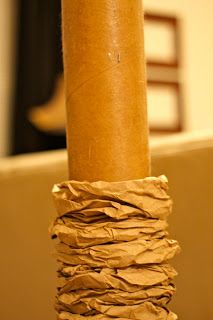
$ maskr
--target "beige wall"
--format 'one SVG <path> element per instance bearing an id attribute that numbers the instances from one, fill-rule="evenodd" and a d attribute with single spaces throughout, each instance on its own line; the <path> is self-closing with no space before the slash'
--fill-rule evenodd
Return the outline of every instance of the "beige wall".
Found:
<path id="1" fill-rule="evenodd" d="M 10 111 L 14 77 L 14 40 L 16 24 L 16 0 L 0 0 L 0 156 L 4 156 L 8 152 L 9 148 L 10 124 Z"/>
<path id="2" fill-rule="evenodd" d="M 212 16 L 213 8 L 213 0 L 144 0 L 144 5 L 146 10 L 178 15 L 181 19 L 182 30 L 182 42 L 183 66 L 181 74 L 181 77 L 184 84 L 185 114 L 185 124 L 186 130 L 200 130 L 209 128 L 213 128 L 213 39 L 212 35 L 213 29 L 213 20 Z"/>
<path id="3" fill-rule="evenodd" d="M 213 108 L 212 104 L 213 100 L 213 40 L 212 34 L 213 30 L 213 21 L 212 17 L 213 7 L 213 0 L 144 0 L 145 9 L 152 11 L 179 15 L 181 19 L 182 33 L 182 43 L 183 65 L 181 75 L 182 80 L 184 84 L 185 120 L 185 127 L 187 131 L 213 128 Z M 11 129 L 9 124 L 11 99 L 11 91 L 13 87 L 14 72 L 13 53 L 14 45 L 13 41 L 16 34 L 16 0 L 0 0 L 0 156 L 5 155 L 9 148 L 9 133 Z"/>
<path id="4" fill-rule="evenodd" d="M 1 277 L 0 306 L 2 320 L 56 320 L 53 304 L 56 287 L 56 281 L 55 260 L 52 256 L 53 250 L 48 234 L 48 226 L 56 215 L 50 190 L 53 184 L 67 179 L 67 155 L 65 151 L 50 152 L 21 156 L 0 160 L 0 193 L 1 197 L 0 210 L 1 225 L 0 240 L 0 251 L 1 255 L 0 272 Z M 176 265 L 179 275 L 176 280 L 177 290 L 171 309 L 178 314 L 180 320 L 213 320 L 213 314 L 213 279 L 212 275 L 213 255 L 212 245 L 213 241 L 212 227 L 213 223 L 213 207 L 212 196 L 213 174 L 212 170 L 213 154 L 213 132 L 203 135 L 185 134 L 171 137 L 159 142 L 151 144 L 152 163 L 153 175 L 166 174 L 169 179 L 170 190 L 169 192 L 174 200 L 174 210 L 169 220 L 171 236 L 180 242 L 183 252 L 171 263 Z"/>

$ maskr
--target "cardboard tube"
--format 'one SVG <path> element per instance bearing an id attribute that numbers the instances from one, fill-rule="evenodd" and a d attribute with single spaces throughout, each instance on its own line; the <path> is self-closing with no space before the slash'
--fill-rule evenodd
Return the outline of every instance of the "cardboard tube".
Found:
<path id="1" fill-rule="evenodd" d="M 93 181 L 103 180 L 108 181 L 119 181 L 143 178 L 150 175 L 150 164 L 149 157 L 146 100 L 146 82 L 143 29 L 143 12 L 141 0 L 62 0 L 63 30 L 63 43 L 65 78 L 65 86 L 67 113 L 67 140 L 68 146 L 70 179 Z"/>

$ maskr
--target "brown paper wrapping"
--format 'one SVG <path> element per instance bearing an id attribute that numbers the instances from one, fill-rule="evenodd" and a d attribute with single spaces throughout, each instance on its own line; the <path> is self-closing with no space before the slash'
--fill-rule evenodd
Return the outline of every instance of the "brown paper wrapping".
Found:
<path id="1" fill-rule="evenodd" d="M 166 317 L 151 318 L 150 312 L 146 312 L 144 317 L 139 318 L 142 320 L 150 320 L 154 319 L 163 320 L 176 320 L 177 318 L 177 317 L 174 313 L 170 312 L 169 313 Z M 81 320 L 85 319 L 85 318 L 86 317 L 75 314 L 67 313 L 68 312 L 63 312 L 59 315 L 58 320 L 73 320 L 71 319 Z M 119 318 L 111 317 L 104 315 L 98 314 L 100 315 L 94 316 L 87 316 L 86 319 L 92 320 L 105 320 L 116 319 L 127 320 L 130 318 L 123 318 L 125 317 Z"/>
<path id="2" fill-rule="evenodd" d="M 172 202 L 167 193 L 168 183 L 165 175 L 158 178 L 147 178 L 140 180 L 121 182 L 84 182 L 68 181 L 54 186 L 53 193 L 58 215 L 50 230 L 52 238 L 58 237 L 59 241 L 56 247 L 56 258 L 60 264 L 58 272 L 58 291 L 56 299 L 56 308 L 59 320 L 82 319 L 116 319 L 173 320 L 177 317 L 167 309 L 167 305 L 171 299 L 175 291 L 173 280 L 176 275 L 175 270 L 167 263 L 180 250 L 177 241 L 168 239 L 167 222 L 166 220 L 171 211 Z"/>
<path id="3" fill-rule="evenodd" d="M 167 235 L 167 225 L 166 221 L 158 220 L 149 220 L 141 218 L 134 218 L 130 220 L 122 220 L 115 223 L 110 221 L 97 222 L 94 224 L 89 224 L 85 226 L 85 223 L 74 221 L 71 219 L 65 218 L 57 219 L 52 229 L 52 237 L 57 236 L 61 242 L 76 248 L 77 247 L 83 248 L 105 243 L 108 242 L 115 242 L 130 241 L 135 240 L 139 238 L 146 240 L 155 239 L 159 239 Z"/>
<path id="4" fill-rule="evenodd" d="M 78 266 L 72 267 L 62 266 L 59 270 L 59 289 L 61 294 L 76 290 L 85 289 L 103 290 L 110 289 L 122 290 L 130 293 L 145 289 L 148 287 L 162 284 L 164 286 L 170 284 L 174 278 L 177 274 L 175 270 L 168 264 L 161 264 L 159 265 L 149 265 L 134 267 L 130 267 L 121 269 L 99 268 L 95 269 L 87 266 Z"/>
<path id="5" fill-rule="evenodd" d="M 54 186 L 53 192 L 56 208 L 59 216 L 68 215 L 81 221 L 88 222 L 97 221 L 109 217 L 118 220 L 130 218 L 137 216 L 142 217 L 158 219 L 166 219 L 171 212 L 171 208 L 172 202 L 167 193 L 168 189 L 168 182 L 165 176 L 161 176 L 160 178 L 150 177 L 140 180 L 134 180 L 123 182 L 116 182 L 112 183 L 106 182 L 84 182 L 68 181 Z"/>
<path id="6" fill-rule="evenodd" d="M 177 242 L 173 240 L 164 239 L 154 240 L 148 240 L 138 239 L 138 240 L 113 244 L 96 246 L 84 249 L 73 249 L 66 244 L 60 243 L 56 245 L 57 252 L 57 259 L 62 262 L 67 264 L 74 265 L 82 265 L 86 264 L 92 267 L 99 267 L 120 268 L 127 267 L 132 265 L 136 265 L 156 263 L 160 263 L 166 260 L 173 258 L 175 254 L 179 251 L 179 247 Z"/>
<path id="7" fill-rule="evenodd" d="M 83 319 L 100 320 L 120 319 L 125 320 L 131 319 L 146 320 L 176 320 L 177 316 L 173 313 L 165 309 L 157 307 L 150 303 L 147 303 L 141 306 L 135 306 L 135 310 L 129 315 L 128 316 L 128 312 L 132 312 L 130 310 L 126 312 L 125 308 L 121 307 L 116 307 L 117 310 L 121 309 L 124 311 L 120 313 L 127 313 L 126 317 L 120 316 L 118 317 L 116 313 L 111 311 L 107 312 L 114 314 L 111 316 L 106 315 L 108 314 L 100 314 L 93 316 L 83 316 L 66 312 L 61 312 L 58 317 L 59 320 L 70 320 L 74 319 L 79 320 Z"/>

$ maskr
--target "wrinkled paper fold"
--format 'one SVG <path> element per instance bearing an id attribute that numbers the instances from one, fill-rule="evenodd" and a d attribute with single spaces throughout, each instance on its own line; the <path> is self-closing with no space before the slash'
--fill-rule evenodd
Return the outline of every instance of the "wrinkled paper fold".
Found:
<path id="1" fill-rule="evenodd" d="M 58 291 L 56 299 L 56 308 L 59 320 L 82 319 L 92 319 L 96 320 L 119 319 L 166 320 L 172 320 L 177 319 L 176 315 L 169 311 L 167 306 L 175 291 L 173 280 L 176 275 L 175 271 L 167 262 L 180 251 L 177 241 L 168 238 L 167 223 L 167 218 L 171 212 L 172 202 L 168 194 L 168 183 L 165 175 L 157 178 L 151 177 L 139 180 L 120 182 L 84 182 L 68 181 L 54 186 L 53 193 L 58 216 L 50 228 L 51 238 L 58 238 L 59 242 L 56 246 L 56 257 L 59 263 L 58 276 Z"/>

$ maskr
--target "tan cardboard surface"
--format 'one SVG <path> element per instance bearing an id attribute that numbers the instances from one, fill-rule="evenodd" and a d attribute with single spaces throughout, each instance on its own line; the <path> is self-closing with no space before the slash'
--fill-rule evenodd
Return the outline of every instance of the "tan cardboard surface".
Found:
<path id="1" fill-rule="evenodd" d="M 62 7 L 64 71 L 65 71 L 65 86 L 67 117 L 67 135 L 70 179 L 81 181 L 114 181 L 139 179 L 150 175 L 150 164 L 148 148 L 148 133 L 146 99 L 146 79 L 144 49 L 143 20 L 142 0 L 92 0 L 88 1 L 82 0 L 62 0 Z"/>

